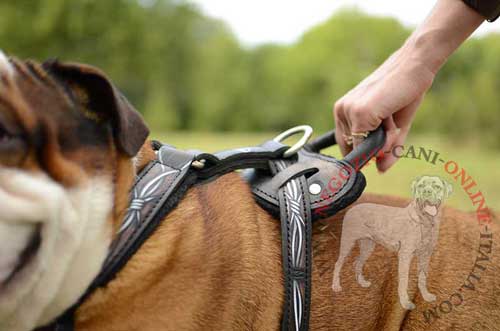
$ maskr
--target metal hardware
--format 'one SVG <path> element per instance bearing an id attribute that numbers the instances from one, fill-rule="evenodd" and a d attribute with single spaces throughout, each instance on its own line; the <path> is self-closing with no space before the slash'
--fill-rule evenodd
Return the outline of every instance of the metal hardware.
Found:
<path id="1" fill-rule="evenodd" d="M 315 195 L 320 194 L 322 189 L 321 187 L 318 183 L 314 183 L 309 186 L 309 190 L 310 194 Z"/>
<path id="2" fill-rule="evenodd" d="M 191 166 L 196 169 L 203 169 L 205 165 L 205 160 L 203 159 L 201 160 L 196 160 L 191 163 Z"/>
<path id="3" fill-rule="evenodd" d="M 273 140 L 277 142 L 280 142 L 298 133 L 303 132 L 303 135 L 300 140 L 291 147 L 286 151 L 284 152 L 283 157 L 287 158 L 292 156 L 296 154 L 308 141 L 312 135 L 313 131 L 312 127 L 305 125 L 300 125 L 302 126 L 297 126 L 285 131 L 277 136 Z"/>

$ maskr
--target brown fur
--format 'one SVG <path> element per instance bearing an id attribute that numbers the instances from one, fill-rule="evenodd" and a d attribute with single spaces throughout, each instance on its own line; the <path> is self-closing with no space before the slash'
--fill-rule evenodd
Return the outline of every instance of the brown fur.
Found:
<path id="1" fill-rule="evenodd" d="M 256 205 L 247 185 L 236 174 L 229 174 L 211 183 L 193 188 L 109 286 L 96 292 L 78 312 L 77 330 L 152 330 L 275 330 L 279 328 L 283 299 L 279 223 Z M 358 286 L 350 269 L 342 273 L 344 291 L 334 296 L 331 287 L 333 266 L 338 254 L 344 211 L 333 218 L 316 223 L 313 236 L 314 254 L 311 330 L 467 330 L 478 325 L 494 330 L 500 319 L 500 287 L 498 259 L 499 255 L 494 244 L 491 255 L 493 263 L 487 263 L 475 291 L 464 290 L 464 304 L 430 323 L 426 322 L 424 311 L 433 307 L 419 296 L 415 276 L 410 277 L 409 294 L 418 307 L 412 311 L 404 311 L 399 304 L 397 290 L 397 255 L 377 246 L 365 268 L 373 283 L 372 287 L 365 289 Z M 479 245 L 479 228 L 473 215 L 445 207 L 438 246 L 431 260 L 428 283 L 430 290 L 438 296 L 437 304 L 446 298 L 460 287 L 472 269 Z M 371 202 L 401 207 L 407 204 L 407 200 L 385 196 L 365 195 L 359 202 Z M 498 234 L 498 218 L 491 227 L 494 239 Z"/>
<path id="2" fill-rule="evenodd" d="M 281 240 L 279 223 L 256 205 L 247 185 L 235 174 L 229 174 L 210 183 L 194 187 L 111 283 L 95 292 L 77 311 L 77 330 L 87 331 L 228 330 L 279 330 L 283 301 L 283 280 L 281 268 Z M 439 297 L 436 303 L 424 302 L 417 290 L 413 261 L 408 294 L 418 307 L 412 311 L 402 310 L 398 300 L 397 254 L 377 246 L 364 268 L 372 283 L 371 288 L 361 288 L 354 278 L 354 273 L 345 266 L 341 275 L 343 291 L 334 295 L 331 286 L 333 267 L 338 255 L 344 211 L 333 218 L 315 223 L 313 227 L 313 281 L 310 330 L 500 330 L 500 263 L 495 241 L 499 234 L 498 217 L 494 215 L 490 230 L 493 234 L 492 252 L 475 266 L 479 252 L 488 252 L 488 241 L 479 241 L 479 229 L 474 215 L 446 207 L 443 212 L 438 244 L 431 259 L 428 280 L 429 290 Z M 84 90 L 71 84 L 65 87 L 75 89 L 76 101 L 41 67 L 35 63 L 12 60 L 16 68 L 15 80 L 1 75 L 0 106 L 0 125 L 15 137 L 12 147 L 0 150 L 0 164 L 36 172 L 44 172 L 67 187 L 78 185 L 91 176 L 104 174 L 114 178 L 114 208 L 110 221 L 116 229 L 128 204 L 128 195 L 136 170 L 129 156 L 136 148 L 141 135 L 136 135 L 132 144 L 121 141 L 128 132 L 112 133 L 120 128 L 131 130 L 116 121 L 111 123 L 101 120 L 110 116 L 102 113 L 95 114 L 85 105 L 90 100 Z M 460 289 L 465 301 L 451 311 L 432 318 L 429 312 Z M 359 201 L 404 207 L 409 201 L 394 197 L 366 195 Z M 139 169 L 155 156 L 147 142 L 137 156 L 136 165 Z M 85 142 L 76 135 L 84 121 L 88 130 Z M 472 278 L 474 289 L 461 286 L 473 272 L 477 279 Z M 99 74 L 86 67 L 81 74 L 100 78 Z M 356 247 L 345 265 L 350 267 L 356 254 Z"/>
<path id="3" fill-rule="evenodd" d="M 88 109 L 89 98 L 84 88 L 75 83 L 71 83 L 65 89 L 64 84 L 47 72 L 55 64 L 47 64 L 45 68 L 32 61 L 21 61 L 11 57 L 10 61 L 17 71 L 15 76 L 0 75 L 2 82 L 0 93 L 0 128 L 5 129 L 13 136 L 16 143 L 11 151 L 0 150 L 0 165 L 15 167 L 35 172 L 44 172 L 65 186 L 79 185 L 91 176 L 99 175 L 112 176 L 116 185 L 114 208 L 114 213 L 111 217 L 116 228 L 128 205 L 128 191 L 135 177 L 135 170 L 128 156 L 120 151 L 112 134 L 111 124 L 89 119 L 88 112 L 97 110 Z M 78 140 L 67 148 L 63 147 L 70 141 L 74 141 L 76 133 L 83 130 L 80 126 L 83 121 L 86 122 L 88 141 Z M 99 71 L 93 71 L 91 67 L 83 66 L 81 72 L 102 75 Z M 65 65 L 55 63 L 59 69 Z M 68 94 L 71 89 L 74 93 Z"/>
<path id="4" fill-rule="evenodd" d="M 59 85 L 47 74 L 42 75 L 43 69 L 38 65 L 32 62 L 22 62 L 15 59 L 10 59 L 16 70 L 16 75 L 12 77 L 3 76 L 4 83 L 0 91 L 0 112 L 5 119 L 0 124 L 11 133 L 23 148 L 15 152 L 23 154 L 13 158 L 19 161 L 15 166 L 22 169 L 44 172 L 65 186 L 72 186 L 77 185 L 96 173 L 111 174 L 119 167 L 115 162 L 119 158 L 111 139 L 110 128 L 103 129 L 109 133 L 96 138 L 100 139 L 100 146 L 81 143 L 65 149 L 64 144 L 75 139 L 76 131 L 83 116 L 79 105 L 70 98 L 63 88 Z M 12 155 L 5 154 L 5 160 L 13 160 Z"/>

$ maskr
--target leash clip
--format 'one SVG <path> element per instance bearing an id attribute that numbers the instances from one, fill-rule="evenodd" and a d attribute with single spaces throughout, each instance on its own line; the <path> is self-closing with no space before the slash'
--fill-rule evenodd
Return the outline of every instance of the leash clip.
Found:
<path id="1" fill-rule="evenodd" d="M 300 140 L 287 150 L 283 153 L 283 157 L 286 158 L 290 157 L 296 154 L 308 141 L 312 135 L 313 131 L 312 127 L 308 125 L 300 125 L 302 126 L 297 126 L 283 132 L 274 138 L 273 141 L 277 142 L 281 142 L 286 139 L 298 133 L 302 132 L 303 134 Z"/>

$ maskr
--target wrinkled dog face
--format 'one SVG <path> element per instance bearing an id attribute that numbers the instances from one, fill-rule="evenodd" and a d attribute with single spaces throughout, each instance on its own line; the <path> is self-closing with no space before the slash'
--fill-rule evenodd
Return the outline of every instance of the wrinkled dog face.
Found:
<path id="1" fill-rule="evenodd" d="M 450 196 L 452 192 L 452 186 L 441 178 L 436 176 L 423 176 L 415 179 L 412 184 L 412 189 L 413 195 L 420 209 L 421 210 L 431 216 L 436 216 L 444 199 Z"/>
<path id="2" fill-rule="evenodd" d="M 124 161 L 131 165 L 130 158 L 138 152 L 147 135 L 147 130 L 139 116 L 99 70 L 87 66 L 55 62 L 37 63 L 8 58 L 0 51 L 0 330 L 28 330 L 50 321 L 77 300 L 99 270 L 111 238 L 111 220 L 113 211 L 116 170 Z"/>

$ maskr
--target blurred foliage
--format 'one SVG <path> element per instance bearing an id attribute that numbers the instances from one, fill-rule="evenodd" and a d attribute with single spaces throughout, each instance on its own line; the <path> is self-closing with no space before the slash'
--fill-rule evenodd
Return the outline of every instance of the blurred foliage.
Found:
<path id="1" fill-rule="evenodd" d="M 24 58 L 56 58 L 89 63 L 104 69 L 144 115 L 154 130 L 187 129 L 228 131 L 233 130 L 279 130 L 301 123 L 308 123 L 321 131 L 333 127 L 331 109 L 334 102 L 379 65 L 402 44 L 410 32 L 394 19 L 374 17 L 352 9 L 343 10 L 324 23 L 312 29 L 293 45 L 265 45 L 250 49 L 242 47 L 228 28 L 221 22 L 205 16 L 194 5 L 178 0 L 15 0 L 0 0 L 0 47 L 9 53 Z M 455 54 L 441 71 L 427 97 L 415 122 L 414 131 L 444 133 L 452 137 L 473 137 L 500 148 L 500 130 L 494 128 L 500 123 L 499 97 L 500 81 L 500 35 L 490 35 L 484 38 L 471 40 Z"/>

